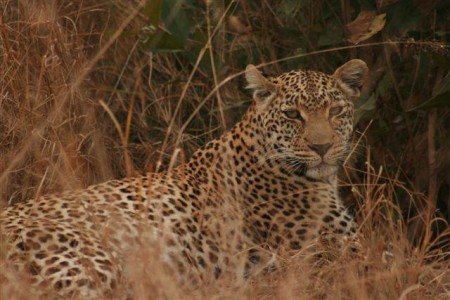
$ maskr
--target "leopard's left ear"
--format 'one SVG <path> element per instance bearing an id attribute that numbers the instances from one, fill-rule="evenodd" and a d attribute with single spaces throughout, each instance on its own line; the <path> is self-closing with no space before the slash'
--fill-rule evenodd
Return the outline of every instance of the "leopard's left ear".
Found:
<path id="1" fill-rule="evenodd" d="M 369 69 L 364 61 L 358 59 L 354 59 L 349 61 L 337 69 L 333 75 L 342 91 L 352 100 L 360 96 L 361 89 L 367 77 Z"/>
<path id="2" fill-rule="evenodd" d="M 275 95 L 277 86 L 261 74 L 255 66 L 250 63 L 246 68 L 245 72 L 245 76 L 248 83 L 247 88 L 254 90 L 253 97 L 257 105 L 263 104 L 264 105 L 268 104 Z"/>

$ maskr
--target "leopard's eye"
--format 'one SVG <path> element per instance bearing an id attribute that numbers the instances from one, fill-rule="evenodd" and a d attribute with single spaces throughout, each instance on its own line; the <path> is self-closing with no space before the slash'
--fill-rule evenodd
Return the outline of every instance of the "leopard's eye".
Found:
<path id="1" fill-rule="evenodd" d="M 339 115 L 340 114 L 343 112 L 343 107 L 341 106 L 338 106 L 330 108 L 329 113 L 329 115 L 330 117 Z"/>
<path id="2" fill-rule="evenodd" d="M 295 119 L 298 120 L 303 121 L 303 117 L 302 119 L 300 112 L 299 114 L 299 111 L 295 110 L 285 110 L 287 111 L 283 111 L 283 112 L 287 118 L 291 119 Z"/>

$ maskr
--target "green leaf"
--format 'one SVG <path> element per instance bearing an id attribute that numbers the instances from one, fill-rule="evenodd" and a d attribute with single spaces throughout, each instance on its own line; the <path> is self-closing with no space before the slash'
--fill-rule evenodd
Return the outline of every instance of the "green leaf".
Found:
<path id="1" fill-rule="evenodd" d="M 445 77 L 441 80 L 440 84 L 435 87 L 434 89 L 434 93 L 433 93 L 435 96 L 421 104 L 415 107 L 408 111 L 411 111 L 419 109 L 426 109 L 438 107 L 450 107 L 450 72 L 448 72 Z"/>
<path id="2" fill-rule="evenodd" d="M 320 47 L 324 47 L 338 44 L 343 42 L 344 40 L 341 34 L 339 33 L 334 34 L 332 33 L 323 33 L 325 34 L 321 34 L 318 40 L 318 46 Z"/>
<path id="3" fill-rule="evenodd" d="M 363 99 L 367 97 L 365 97 L 361 99 L 356 103 L 356 107 L 354 115 L 354 124 L 356 124 L 365 116 L 375 110 L 376 104 L 376 98 L 377 98 L 375 93 L 372 93 L 372 94 L 367 100 Z"/>
<path id="4" fill-rule="evenodd" d="M 163 0 L 150 0 L 152 1 L 148 1 L 144 7 L 143 11 L 144 15 L 148 17 L 150 25 L 157 26 L 160 24 L 162 1 Z"/>
<path id="5" fill-rule="evenodd" d="M 289 18 L 294 18 L 297 14 L 297 13 L 301 11 L 302 8 L 308 5 L 308 1 L 292 0 L 285 0 L 280 3 L 278 9 L 278 13 L 286 16 Z"/>
<path id="6" fill-rule="evenodd" d="M 437 95 L 450 91 L 450 71 L 449 71 L 440 82 L 440 84 L 435 87 L 432 94 Z"/>
<path id="7" fill-rule="evenodd" d="M 154 31 L 147 36 L 144 46 L 147 47 L 150 52 L 175 52 L 184 50 L 189 37 L 193 31 L 194 25 L 191 20 L 187 17 L 185 5 L 187 0 L 150 0 L 144 8 L 144 14 L 149 18 L 150 26 Z"/>
<path id="8" fill-rule="evenodd" d="M 183 6 L 185 2 L 184 0 L 164 0 L 162 4 L 162 15 L 161 15 L 166 27 L 172 35 L 178 38 L 181 42 L 185 43 L 189 36 L 193 31 L 194 25 L 188 18 L 185 10 Z"/>
<path id="9" fill-rule="evenodd" d="M 143 45 L 151 52 L 157 53 L 162 52 L 178 52 L 184 50 L 184 43 L 174 36 L 165 32 L 159 31 L 150 37 Z"/>
<path id="10" fill-rule="evenodd" d="M 421 104 L 410 110 L 410 111 L 420 109 L 427 109 L 439 107 L 450 107 L 450 91 L 448 91 L 444 93 L 436 96 Z"/>
<path id="11" fill-rule="evenodd" d="M 391 76 L 389 72 L 387 72 L 380 81 L 376 89 L 376 95 L 379 99 L 379 97 L 384 97 L 389 94 L 392 86 L 392 80 Z"/>

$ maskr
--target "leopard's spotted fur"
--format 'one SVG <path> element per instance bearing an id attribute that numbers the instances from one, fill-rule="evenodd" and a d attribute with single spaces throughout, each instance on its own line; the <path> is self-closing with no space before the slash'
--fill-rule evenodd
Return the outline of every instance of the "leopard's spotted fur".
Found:
<path id="1" fill-rule="evenodd" d="M 78 293 L 85 296 L 100 295 L 114 289 L 127 262 L 127 250 L 144 241 L 163 245 L 161 259 L 182 278 L 192 270 L 204 277 L 217 277 L 225 270 L 236 267 L 243 261 L 246 271 L 268 259 L 260 249 L 299 249 L 316 238 L 324 229 L 337 235 L 354 233 L 354 222 L 339 199 L 336 186 L 336 171 L 349 149 L 349 139 L 352 131 L 353 101 L 357 96 L 367 71 L 366 64 L 359 60 L 353 60 L 340 67 L 333 76 L 311 71 L 292 71 L 271 79 L 264 78 L 253 65 L 247 66 L 246 75 L 249 86 L 254 92 L 254 102 L 241 121 L 219 138 L 210 142 L 193 154 L 187 163 L 165 172 L 107 182 L 76 191 L 40 197 L 5 209 L 0 214 L 2 243 L 7 243 L 7 260 L 19 268 L 30 273 L 35 286 L 49 285 L 63 294 Z"/>

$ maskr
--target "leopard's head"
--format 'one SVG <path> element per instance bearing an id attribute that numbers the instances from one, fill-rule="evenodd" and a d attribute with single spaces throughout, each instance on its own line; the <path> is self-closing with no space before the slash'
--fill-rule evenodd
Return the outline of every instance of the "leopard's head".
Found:
<path id="1" fill-rule="evenodd" d="M 255 102 L 251 118 L 256 123 L 263 135 L 267 158 L 276 159 L 284 163 L 296 172 L 301 172 L 310 178 L 319 179 L 327 178 L 337 173 L 338 166 L 349 152 L 350 146 L 350 139 L 353 127 L 354 100 L 360 95 L 360 91 L 368 72 L 368 67 L 362 60 L 354 59 L 344 64 L 335 71 L 333 75 L 328 75 L 320 72 L 299 70 L 285 73 L 278 77 L 272 78 L 266 78 L 252 65 L 247 66 L 245 75 L 248 83 L 248 87 L 254 91 L 253 96 Z"/>

